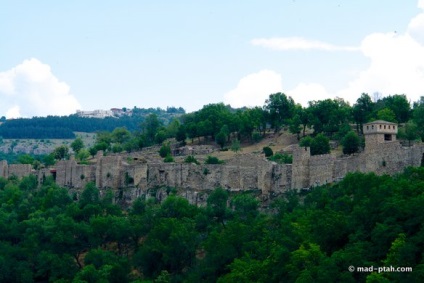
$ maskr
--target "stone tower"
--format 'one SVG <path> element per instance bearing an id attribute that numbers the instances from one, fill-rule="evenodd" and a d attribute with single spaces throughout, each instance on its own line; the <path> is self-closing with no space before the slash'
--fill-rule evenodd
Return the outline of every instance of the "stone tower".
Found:
<path id="1" fill-rule="evenodd" d="M 398 131 L 398 127 L 396 123 L 393 123 L 381 120 L 377 120 L 363 125 L 363 130 L 365 137 L 365 145 L 366 149 L 371 149 L 375 148 L 379 146 L 379 144 L 396 141 L 396 135 Z"/>

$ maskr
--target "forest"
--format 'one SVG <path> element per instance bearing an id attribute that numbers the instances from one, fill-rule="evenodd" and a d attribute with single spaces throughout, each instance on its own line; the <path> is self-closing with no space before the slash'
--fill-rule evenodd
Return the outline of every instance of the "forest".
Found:
<path id="1" fill-rule="evenodd" d="M 116 128 L 120 127 L 124 127 L 131 131 L 135 131 L 139 128 L 145 117 L 151 114 L 155 114 L 161 123 L 168 124 L 171 119 L 185 113 L 183 108 L 168 107 L 167 109 L 155 108 L 150 108 L 146 109 L 134 107 L 132 110 L 132 116 L 123 116 L 118 118 L 114 117 L 109 117 L 102 119 L 80 117 L 75 114 L 67 116 L 51 116 L 43 117 L 23 118 L 7 120 L 0 126 L 0 136 L 6 139 L 66 139 L 75 138 L 74 132 L 85 132 L 112 131 Z"/>
<path id="2" fill-rule="evenodd" d="M 261 207 L 257 199 L 249 193 L 232 194 L 218 187 L 212 191 L 204 207 L 191 206 L 187 200 L 178 196 L 176 188 L 168 188 L 169 196 L 159 204 L 154 197 L 144 196 L 134 201 L 131 207 L 123 208 L 117 205 L 111 191 L 100 191 L 90 182 L 79 195 L 70 195 L 66 189 L 59 187 L 48 178 L 40 185 L 35 177 L 0 179 L 0 282 L 424 282 L 424 210 L 424 167 L 407 169 L 401 174 L 393 176 L 378 176 L 374 174 L 350 173 L 340 183 L 313 188 L 306 191 L 291 191 L 273 201 L 269 207 Z M 348 267 L 411 267 L 413 272 L 351 272 Z"/>

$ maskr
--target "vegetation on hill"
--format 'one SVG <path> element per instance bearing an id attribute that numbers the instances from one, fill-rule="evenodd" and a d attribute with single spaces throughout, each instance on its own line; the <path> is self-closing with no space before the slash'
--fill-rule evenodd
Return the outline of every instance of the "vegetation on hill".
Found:
<path id="1" fill-rule="evenodd" d="M 410 146 L 417 139 L 424 140 L 424 98 L 414 103 L 412 108 L 405 95 L 397 95 L 389 96 L 373 102 L 368 94 L 362 94 L 352 106 L 340 98 L 311 101 L 307 107 L 302 107 L 283 93 L 270 94 L 263 107 L 234 109 L 221 103 L 206 105 L 201 109 L 192 113 L 183 114 L 183 109 L 171 107 L 166 110 L 159 109 L 132 109 L 133 116 L 124 116 L 120 118 L 107 118 L 103 119 L 83 118 L 72 115 L 68 117 L 38 117 L 31 119 L 8 120 L 0 126 L 0 135 L 19 137 L 35 136 L 45 138 L 50 135 L 56 137 L 74 135 L 72 131 L 97 132 L 96 143 L 81 154 L 87 157 L 87 152 L 94 156 L 98 150 L 117 153 L 124 151 L 130 152 L 140 150 L 145 147 L 160 144 L 171 138 L 183 144 L 188 140 L 192 142 L 216 143 L 223 150 L 230 148 L 236 152 L 242 150 L 241 145 L 257 143 L 270 131 L 279 134 L 281 129 L 297 135 L 300 145 L 311 147 L 311 155 L 330 153 L 330 140 L 336 140 L 342 143 L 344 154 L 352 154 L 361 150 L 364 146 L 362 128 L 364 123 L 379 119 L 383 119 L 399 123 L 399 138 L 408 141 Z M 308 135 L 305 129 L 310 129 Z M 173 161 L 170 157 L 166 161 Z"/>
<path id="2" fill-rule="evenodd" d="M 58 139 L 67 139 L 76 137 L 73 132 L 85 132 L 112 131 L 116 128 L 120 127 L 124 127 L 131 131 L 135 131 L 139 129 L 140 125 L 148 115 L 155 114 L 163 124 L 168 124 L 172 119 L 185 113 L 185 110 L 181 108 L 169 107 L 165 110 L 160 108 L 156 108 L 142 109 L 135 107 L 132 110 L 132 116 L 123 116 L 118 118 L 108 117 L 103 119 L 79 117 L 76 114 L 67 116 L 55 116 L 24 118 L 8 120 L 0 125 L 0 136 L 9 139 L 41 139 L 45 138 Z"/>
<path id="3" fill-rule="evenodd" d="M 21 180 L 0 178 L 0 251 L 0 282 L 238 282 L 424 282 L 423 236 L 424 208 L 424 168 L 406 168 L 405 173 L 392 177 L 358 173 L 350 174 L 338 184 L 315 188 L 303 193 L 290 192 L 283 198 L 276 200 L 266 212 L 259 210 L 259 202 L 247 193 L 230 197 L 227 191 L 218 188 L 209 195 L 206 207 L 197 207 L 189 204 L 187 200 L 171 194 L 161 205 L 153 200 L 137 199 L 128 210 L 123 210 L 113 203 L 113 194 L 109 192 L 100 197 L 99 189 L 89 183 L 76 201 L 76 196 L 70 197 L 67 190 L 59 187 L 48 179 L 39 187 L 34 176 L 25 177 Z M 411 267 L 413 272 L 357 272 L 356 267 Z"/>

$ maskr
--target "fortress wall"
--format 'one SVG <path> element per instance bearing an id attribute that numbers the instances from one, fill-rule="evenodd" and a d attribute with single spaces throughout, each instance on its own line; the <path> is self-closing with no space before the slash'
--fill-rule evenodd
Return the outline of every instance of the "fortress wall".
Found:
<path id="1" fill-rule="evenodd" d="M 361 172 L 365 173 L 366 171 L 366 159 L 367 159 L 366 155 L 362 154 L 351 156 L 346 161 L 346 171 L 345 175 L 350 172 Z"/>
<path id="2" fill-rule="evenodd" d="M 72 176 L 71 174 L 70 181 L 71 187 L 81 188 L 85 187 L 87 183 L 91 182 L 95 182 L 96 180 L 95 174 L 96 170 L 95 166 L 83 165 L 79 165 L 75 163 L 71 165 L 72 172 Z"/>
<path id="3" fill-rule="evenodd" d="M 6 160 L 1 160 L 0 163 L 0 177 L 7 178 L 8 178 L 8 164 Z"/>
<path id="4" fill-rule="evenodd" d="M 338 181 L 345 177 L 347 173 L 352 172 L 365 172 L 365 157 L 362 153 L 358 155 L 353 155 L 341 158 L 338 158 L 334 160 L 333 171 L 333 181 Z"/>
<path id="5" fill-rule="evenodd" d="M 123 177 L 122 158 L 121 156 L 104 156 L 98 160 L 96 167 L 95 180 L 96 178 L 96 186 L 99 188 L 110 188 L 117 189 L 121 186 Z"/>
<path id="6" fill-rule="evenodd" d="M 49 168 L 43 168 L 39 170 L 38 169 L 37 176 L 39 184 L 42 184 L 45 178 L 50 177 L 48 176 L 52 176 L 52 174 Z"/>
<path id="7" fill-rule="evenodd" d="M 372 149 L 366 149 L 365 154 L 366 172 L 374 172 L 379 175 L 386 174 L 393 174 L 401 171 L 407 166 L 412 165 L 410 160 L 411 158 L 412 148 L 402 148 L 399 142 L 390 142 L 379 144 L 379 146 Z"/>
<path id="8" fill-rule="evenodd" d="M 266 188 L 268 187 L 260 185 L 259 188 L 262 189 L 262 194 L 266 193 L 268 194 L 272 192 L 274 194 L 279 194 L 287 191 L 291 189 L 292 168 L 292 164 L 280 164 L 272 163 L 271 174 L 266 182 L 270 184 L 268 191 Z"/>
<path id="9" fill-rule="evenodd" d="M 220 187 L 232 190 L 261 190 L 265 193 L 275 190 L 281 191 L 290 188 L 288 181 L 287 174 L 291 175 L 291 166 L 279 165 L 268 162 L 265 166 L 257 167 L 218 165 L 175 164 L 148 164 L 147 182 L 146 187 L 150 188 L 158 186 L 163 186 L 176 187 L 197 190 L 208 190 Z"/>
<path id="10" fill-rule="evenodd" d="M 319 155 L 311 156 L 309 162 L 309 175 L 310 177 L 309 182 L 309 186 L 317 186 L 333 182 L 333 170 L 335 159 L 332 155 L 328 154 L 323 155 Z"/>
<path id="11" fill-rule="evenodd" d="M 298 146 L 294 148 L 293 153 L 292 176 L 291 181 L 292 179 L 291 188 L 296 189 L 308 188 L 310 186 L 309 175 L 310 177 L 309 163 L 311 155 L 310 154 L 310 147 L 300 147 Z"/>
<path id="12" fill-rule="evenodd" d="M 147 186 L 147 175 L 148 165 L 146 164 L 135 164 L 137 165 L 132 165 L 124 166 L 123 171 L 124 169 L 124 177 L 125 179 L 125 174 L 129 174 L 127 175 L 134 180 L 133 184 L 134 186 L 146 188 Z M 125 185 L 125 180 L 123 180 L 124 184 L 121 185 Z"/>
<path id="13" fill-rule="evenodd" d="M 348 168 L 348 164 L 351 158 L 347 157 L 349 158 L 338 159 L 334 160 L 333 169 L 333 180 L 336 181 L 340 180 L 346 175 L 348 171 L 347 166 Z"/>
<path id="14" fill-rule="evenodd" d="M 214 189 L 218 187 L 234 191 L 244 190 L 261 191 L 264 204 L 273 195 L 282 193 L 288 190 L 306 188 L 340 180 L 349 172 L 375 172 L 379 174 L 394 174 L 400 172 L 407 166 L 420 166 L 423 158 L 424 147 L 422 143 L 406 148 L 402 147 L 399 142 L 394 141 L 377 144 L 367 145 L 365 151 L 359 154 L 341 158 L 336 158 L 331 155 L 310 156 L 309 148 L 293 146 L 293 164 L 278 164 L 267 160 L 261 156 L 249 154 L 237 156 L 223 165 L 160 163 L 139 163 L 131 165 L 123 164 L 121 156 L 98 156 L 96 165 L 78 165 L 75 160 L 59 161 L 56 165 L 56 181 L 59 186 L 77 189 L 83 188 L 87 182 L 94 181 L 99 189 L 110 188 L 115 189 L 116 198 L 128 202 L 141 195 L 153 190 L 159 200 L 167 196 L 166 188 L 156 189 L 160 187 L 174 187 L 179 189 L 178 193 L 186 198 L 193 204 L 204 205 L 208 194 Z M 7 177 L 13 174 L 20 178 L 32 174 L 31 165 L 14 164 L 8 165 L 6 161 L 0 161 L 0 176 Z M 51 174 L 49 169 L 40 169 L 37 174 L 40 181 Z M 127 183 L 132 178 L 133 182 Z"/>
<path id="15" fill-rule="evenodd" d="M 258 168 L 254 167 L 239 167 L 240 173 L 239 189 L 244 190 L 255 190 L 259 189 L 260 186 L 258 182 Z"/>
<path id="16" fill-rule="evenodd" d="M 8 167 L 8 176 L 15 176 L 19 178 L 21 178 L 25 176 L 29 176 L 31 174 L 32 170 L 32 166 L 29 164 L 10 164 Z"/>

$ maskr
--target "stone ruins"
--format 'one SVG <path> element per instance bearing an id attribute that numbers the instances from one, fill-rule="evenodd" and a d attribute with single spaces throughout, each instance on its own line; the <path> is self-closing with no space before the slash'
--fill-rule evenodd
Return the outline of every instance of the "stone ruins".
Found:
<path id="1" fill-rule="evenodd" d="M 364 125 L 365 148 L 363 152 L 348 156 L 337 158 L 330 154 L 311 156 L 309 148 L 293 146 L 293 164 L 279 164 L 269 161 L 262 156 L 251 154 L 241 154 L 221 165 L 147 162 L 142 158 L 133 157 L 133 162 L 122 156 L 104 156 L 98 153 L 96 165 L 81 165 L 72 159 L 58 162 L 55 168 L 47 168 L 36 171 L 32 169 L 30 165 L 14 164 L 8 165 L 6 161 L 0 161 L 0 176 L 8 178 L 13 175 L 20 177 L 35 174 L 40 182 L 48 176 L 52 176 L 58 185 L 69 188 L 70 192 L 79 193 L 88 182 L 94 182 L 101 192 L 110 189 L 114 191 L 116 200 L 125 203 L 129 203 L 134 199 L 141 196 L 152 197 L 162 200 L 174 189 L 178 194 L 188 199 L 190 203 L 200 205 L 204 204 L 208 194 L 215 188 L 220 187 L 234 192 L 247 191 L 255 193 L 264 203 L 275 196 L 292 189 L 303 189 L 339 181 L 349 172 L 374 172 L 378 174 L 393 174 L 401 171 L 408 166 L 421 166 L 424 160 L 424 146 L 421 142 L 404 148 L 396 138 L 398 124 L 379 120 Z"/>

